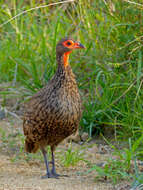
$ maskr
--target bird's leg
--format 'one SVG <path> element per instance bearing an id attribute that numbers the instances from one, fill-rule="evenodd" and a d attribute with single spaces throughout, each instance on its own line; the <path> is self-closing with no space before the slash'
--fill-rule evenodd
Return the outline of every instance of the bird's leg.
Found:
<path id="1" fill-rule="evenodd" d="M 54 153 L 54 149 L 55 148 L 51 147 L 52 160 L 51 164 L 52 162 L 52 168 L 51 172 L 53 176 L 57 177 L 60 176 L 60 175 L 56 173 L 55 164 L 55 158 Z"/>
<path id="2" fill-rule="evenodd" d="M 52 168 L 51 172 L 54 177 L 55 175 L 55 178 L 58 178 L 60 176 L 64 177 L 68 177 L 68 175 L 61 175 L 56 173 L 55 164 L 55 160 L 54 151 L 54 147 L 51 147 L 52 161 L 49 163 L 52 163 Z"/>
<path id="3" fill-rule="evenodd" d="M 46 176 L 42 176 L 42 178 L 50 178 L 51 174 L 49 168 L 49 162 L 47 160 L 47 153 L 44 148 L 41 148 L 42 153 L 44 157 L 44 161 L 46 166 L 46 170 L 47 172 Z"/>
<path id="4" fill-rule="evenodd" d="M 53 163 L 54 158 L 53 160 L 54 157 L 52 155 L 52 161 L 50 162 L 47 161 L 47 153 L 43 147 L 42 146 L 41 150 L 43 154 L 46 167 L 47 173 L 45 176 L 42 176 L 42 179 L 49 178 L 58 178 L 59 175 L 55 173 L 57 172 L 52 172 L 55 171 L 55 166 L 51 168 L 53 169 L 52 170 L 50 173 L 49 164 L 50 163 L 52 163 L 52 167 L 53 166 L 54 161 Z"/>

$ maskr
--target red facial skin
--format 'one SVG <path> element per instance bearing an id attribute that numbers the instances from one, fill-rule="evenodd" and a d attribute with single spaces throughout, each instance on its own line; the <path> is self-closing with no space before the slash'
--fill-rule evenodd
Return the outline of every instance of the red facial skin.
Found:
<path id="1" fill-rule="evenodd" d="M 85 47 L 78 42 L 75 42 L 71 40 L 66 40 L 68 41 L 64 41 L 63 44 L 64 46 L 70 49 L 71 49 L 71 50 L 65 53 L 64 52 L 63 59 L 65 68 L 69 63 L 68 64 L 69 55 L 72 51 L 74 49 L 80 49 Z"/>

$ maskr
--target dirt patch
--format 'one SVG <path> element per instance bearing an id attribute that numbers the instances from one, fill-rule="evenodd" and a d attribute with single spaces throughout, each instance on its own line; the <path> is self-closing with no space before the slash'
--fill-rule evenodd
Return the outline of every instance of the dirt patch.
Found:
<path id="1" fill-rule="evenodd" d="M 58 179 L 41 179 L 41 175 L 45 175 L 45 167 L 43 159 L 36 158 L 28 160 L 24 159 L 23 151 L 19 153 L 20 149 L 22 145 L 18 140 L 17 136 L 22 135 L 22 124 L 20 120 L 10 118 L 0 121 L 1 138 L 0 141 L 0 190 L 112 190 L 116 189 L 114 186 L 107 182 L 105 183 L 102 182 L 100 183 L 95 182 L 95 175 L 96 177 L 95 171 L 91 173 L 86 173 L 89 169 L 88 164 L 82 161 L 79 161 L 76 166 L 64 167 L 59 158 L 59 154 L 66 151 L 69 144 L 65 142 L 59 145 L 56 151 L 56 163 L 57 173 L 64 174 L 68 175 L 68 177 L 61 177 Z M 105 161 L 110 155 L 111 151 L 107 151 L 103 154 L 100 153 L 102 147 L 93 142 L 87 143 L 81 145 L 74 143 L 72 145 L 72 149 L 80 149 L 86 160 L 90 161 L 90 163 L 100 163 Z M 21 155 L 23 156 L 18 158 L 17 160 L 13 159 L 16 155 Z"/>
<path id="2" fill-rule="evenodd" d="M 92 174 L 84 174 L 85 168 L 85 166 L 83 165 L 73 168 L 64 168 L 60 166 L 57 167 L 58 174 L 59 173 L 60 173 L 68 175 L 68 177 L 61 177 L 58 179 L 41 179 L 41 176 L 45 174 L 45 170 L 44 163 L 38 163 L 29 164 L 21 161 L 17 163 L 12 163 L 10 160 L 9 156 L 4 155 L 0 155 L 0 169 L 1 167 L 0 176 L 0 190 L 2 189 L 15 190 L 21 189 L 26 190 L 41 190 L 39 189 L 46 190 L 77 190 L 75 189 L 84 190 L 100 190 L 104 189 L 108 190 L 112 190 L 113 188 L 114 187 L 109 184 L 96 184 L 94 181 L 94 177 L 96 177 Z M 80 174 L 77 173 L 80 171 Z M 84 171 L 82 168 L 84 167 Z"/>

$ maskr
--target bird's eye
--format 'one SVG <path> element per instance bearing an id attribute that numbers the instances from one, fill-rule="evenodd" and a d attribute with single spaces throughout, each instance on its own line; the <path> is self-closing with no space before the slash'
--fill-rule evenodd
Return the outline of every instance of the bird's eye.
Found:
<path id="1" fill-rule="evenodd" d="M 75 43 L 71 40 L 67 40 L 63 42 L 63 45 L 68 48 L 71 48 L 74 44 Z"/>
<path id="2" fill-rule="evenodd" d="M 66 45 L 70 46 L 72 43 L 68 41 L 66 44 Z"/>

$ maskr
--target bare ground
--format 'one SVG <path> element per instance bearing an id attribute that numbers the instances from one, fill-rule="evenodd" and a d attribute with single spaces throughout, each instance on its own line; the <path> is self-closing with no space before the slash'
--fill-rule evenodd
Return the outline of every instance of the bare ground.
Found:
<path id="1" fill-rule="evenodd" d="M 62 151 L 66 151 L 67 147 L 69 146 L 67 142 L 62 143 L 57 149 L 56 153 L 56 161 L 57 173 L 64 174 L 68 175 L 68 177 L 61 177 L 58 179 L 41 179 L 41 176 L 45 174 L 45 166 L 43 161 L 39 159 L 34 159 L 27 161 L 23 157 L 17 160 L 13 160 L 14 156 L 18 154 L 22 154 L 23 153 L 18 153 L 19 149 L 22 145 L 14 139 L 16 139 L 17 134 L 22 134 L 22 123 L 16 119 L 8 118 L 10 119 L 4 119 L 0 121 L 0 165 L 0 190 L 122 190 L 129 188 L 121 188 L 115 187 L 107 181 L 95 182 L 96 172 L 88 173 L 89 167 L 85 162 L 81 161 L 75 166 L 65 167 L 61 163 L 58 157 L 58 152 Z M 95 142 L 87 143 L 81 145 L 73 143 L 72 147 L 73 149 L 82 148 L 83 153 L 85 159 L 92 163 L 99 163 L 104 162 L 107 158 L 111 156 L 111 152 L 98 143 L 98 147 L 95 140 Z M 11 143 L 9 143 L 9 138 Z"/>

